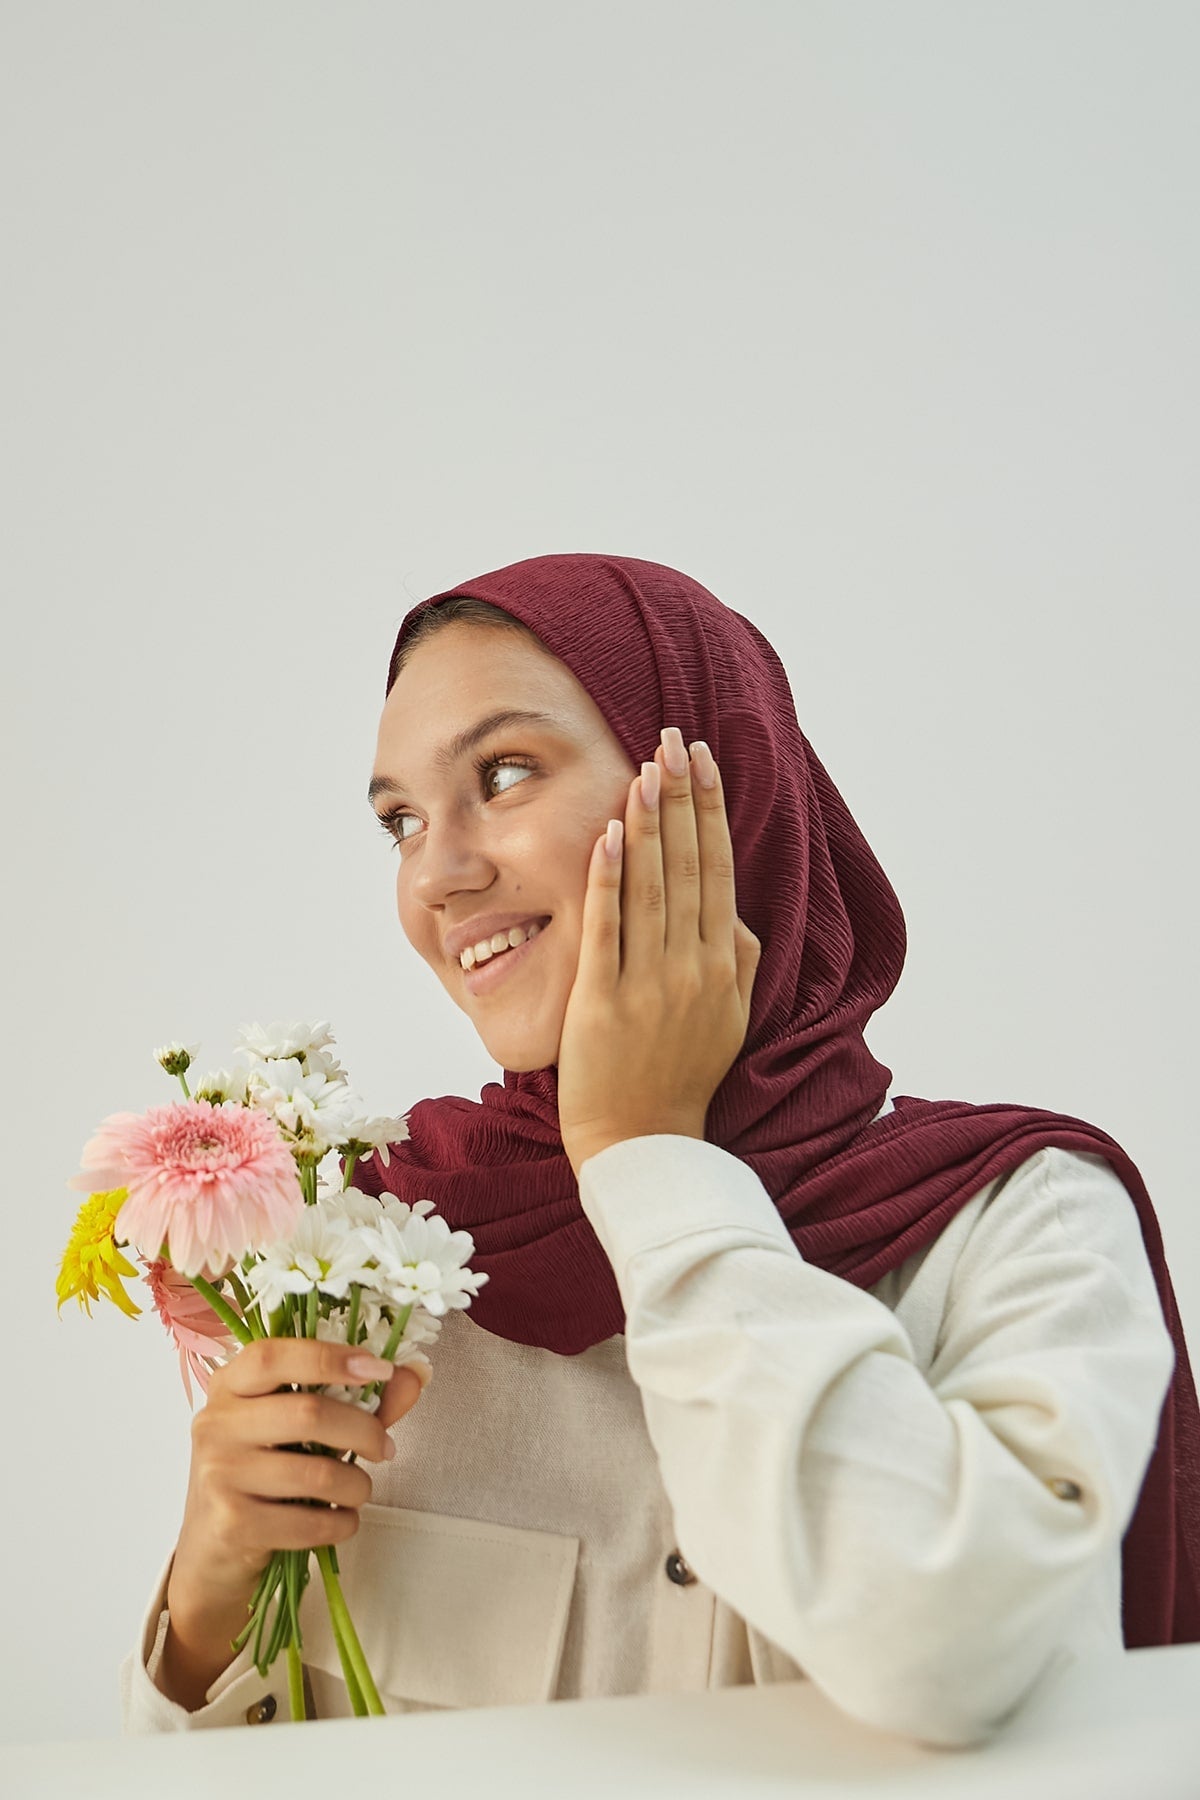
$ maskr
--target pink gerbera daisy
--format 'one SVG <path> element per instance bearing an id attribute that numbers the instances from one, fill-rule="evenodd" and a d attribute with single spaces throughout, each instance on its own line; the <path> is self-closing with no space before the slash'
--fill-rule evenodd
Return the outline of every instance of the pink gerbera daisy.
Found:
<path id="1" fill-rule="evenodd" d="M 187 1276 L 218 1269 L 285 1236 L 302 1212 L 303 1198 L 294 1161 L 270 1116 L 247 1108 L 188 1101 L 151 1109 L 142 1116 L 128 1113 L 109 1116 L 84 1148 L 82 1172 L 70 1184 L 86 1191 L 126 1188 L 128 1196 L 119 1214 L 123 1242 L 132 1242 L 144 1255 L 157 1259 L 163 1246 L 172 1265 Z"/>
<path id="2" fill-rule="evenodd" d="M 146 1273 L 144 1278 L 151 1291 L 154 1305 L 160 1319 L 179 1351 L 181 1373 L 189 1403 L 193 1398 L 190 1375 L 194 1374 L 203 1390 L 207 1391 L 212 1370 L 228 1359 L 236 1346 L 225 1325 L 187 1278 L 160 1257 L 148 1262 L 142 1258 Z"/>

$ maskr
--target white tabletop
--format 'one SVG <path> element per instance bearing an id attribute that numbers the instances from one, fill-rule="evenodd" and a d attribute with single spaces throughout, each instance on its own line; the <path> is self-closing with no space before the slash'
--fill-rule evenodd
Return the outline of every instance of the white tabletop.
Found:
<path id="1" fill-rule="evenodd" d="M 689 1795 L 698 1800 L 754 1800 L 758 1795 L 830 1800 L 1001 1800 L 1200 1800 L 1200 1644 L 1081 1662 L 1046 1685 L 990 1744 L 973 1750 L 931 1750 L 853 1722 L 806 1681 L 665 1697 L 632 1697 L 414 1714 L 386 1718 L 201 1731 L 128 1739 L 0 1747 L 0 1792 L 9 1800 L 45 1795 L 62 1800 L 207 1800 L 240 1792 L 266 1796 L 353 1792 L 476 1794 L 483 1800 L 527 1800 L 541 1794 L 578 1800 Z"/>

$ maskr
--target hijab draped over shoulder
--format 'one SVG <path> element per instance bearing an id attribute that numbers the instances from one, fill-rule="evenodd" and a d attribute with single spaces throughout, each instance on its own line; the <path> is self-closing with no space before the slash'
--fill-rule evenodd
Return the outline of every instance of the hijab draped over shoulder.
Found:
<path id="1" fill-rule="evenodd" d="M 893 1096 L 893 1111 L 877 1119 L 892 1077 L 866 1047 L 863 1027 L 898 984 L 906 948 L 904 918 L 891 885 L 801 729 L 784 665 L 757 627 L 685 574 L 635 557 L 559 554 L 521 560 L 414 605 L 402 623 L 389 667 L 421 613 L 458 594 L 489 602 L 521 621 L 577 676 L 634 765 L 652 759 L 665 723 L 708 742 L 720 767 L 735 856 L 737 910 L 762 945 L 744 1046 L 711 1101 L 704 1135 L 757 1174 L 806 1261 L 866 1289 L 935 1239 L 967 1199 L 1047 1145 L 1102 1156 L 1133 1199 L 1177 1358 L 1155 1448 L 1123 1548 L 1123 1622 L 1126 1647 L 1200 1640 L 1200 1410 L 1156 1216 L 1139 1170 L 1111 1136 L 1083 1120 L 1026 1106 Z M 392 1149 L 386 1169 L 373 1157 L 356 1168 L 355 1185 L 412 1201 L 423 1198 L 476 1241 L 472 1265 L 490 1276 L 467 1316 L 494 1334 L 571 1356 L 625 1329 L 615 1275 L 585 1215 L 559 1130 L 554 1066 L 485 1084 L 478 1102 L 455 1096 L 422 1099 L 407 1114 L 410 1138 Z"/>

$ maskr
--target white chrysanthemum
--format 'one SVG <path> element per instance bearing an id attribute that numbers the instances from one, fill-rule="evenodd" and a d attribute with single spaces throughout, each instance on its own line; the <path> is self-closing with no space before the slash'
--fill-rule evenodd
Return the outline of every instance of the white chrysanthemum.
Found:
<path id="1" fill-rule="evenodd" d="M 413 1216 L 400 1228 L 386 1216 L 363 1234 L 372 1249 L 377 1266 L 371 1284 L 397 1308 L 414 1303 L 438 1317 L 450 1309 L 466 1308 L 488 1277 L 485 1273 L 476 1273 L 463 1266 L 474 1250 L 473 1238 L 465 1231 L 451 1231 L 446 1221 L 436 1213 L 433 1217 Z"/>
<path id="2" fill-rule="evenodd" d="M 420 1200 L 410 1205 L 389 1194 L 374 1196 L 352 1186 L 347 1189 L 338 1189 L 323 1196 L 331 1207 L 355 1226 L 375 1227 L 384 1218 L 389 1219 L 401 1230 L 413 1216 L 422 1216 L 434 1210 L 434 1202 L 427 1200 Z"/>
<path id="3" fill-rule="evenodd" d="M 256 1023 L 242 1027 L 235 1042 L 237 1049 L 247 1051 L 252 1058 L 264 1062 L 306 1056 L 311 1052 L 320 1051 L 335 1041 L 328 1022 L 287 1024 L 276 1021 L 264 1026 Z"/>
<path id="4" fill-rule="evenodd" d="M 374 1246 L 365 1233 L 352 1229 L 344 1219 L 330 1215 L 323 1205 L 307 1206 L 288 1240 L 271 1245 L 246 1274 L 246 1283 L 258 1299 L 260 1314 L 276 1311 L 286 1294 L 305 1295 L 314 1289 L 334 1299 L 346 1299 L 352 1283 L 374 1284 L 376 1279 L 371 1260 Z"/>
<path id="5" fill-rule="evenodd" d="M 177 1040 L 156 1049 L 153 1053 L 155 1059 L 166 1072 L 173 1076 L 184 1074 L 191 1065 L 199 1049 L 199 1043 L 185 1044 Z"/>
<path id="6" fill-rule="evenodd" d="M 333 1081 L 347 1082 L 348 1077 L 338 1058 L 322 1048 L 311 1048 L 299 1054 L 306 1074 L 321 1074 Z"/>
<path id="7" fill-rule="evenodd" d="M 414 1305 L 404 1325 L 395 1358 L 397 1362 L 406 1360 L 405 1346 L 413 1347 L 435 1343 L 442 1329 L 443 1320 Z M 377 1290 L 364 1288 L 360 1316 L 365 1328 L 374 1333 L 381 1321 L 384 1327 L 382 1342 L 386 1342 L 398 1313 L 409 1308 L 406 1300 L 404 1308 L 396 1308 L 391 1303 L 382 1300 Z"/>
<path id="8" fill-rule="evenodd" d="M 212 1104 L 244 1104 L 247 1097 L 247 1072 L 243 1070 L 215 1070 L 207 1073 L 196 1081 L 193 1090 L 193 1098 L 199 1101 L 207 1101 Z"/>
<path id="9" fill-rule="evenodd" d="M 247 1097 L 253 1108 L 270 1113 L 289 1142 L 306 1153 L 321 1156 L 345 1140 L 345 1127 L 357 1108 L 356 1098 L 344 1083 L 319 1074 L 305 1075 L 298 1058 L 268 1060 L 252 1066 L 247 1073 Z"/>
<path id="10" fill-rule="evenodd" d="M 375 1319 L 366 1329 L 360 1346 L 381 1358 L 386 1348 L 390 1330 L 390 1321 L 375 1308 Z M 374 1413 L 380 1404 L 381 1395 L 375 1395 L 363 1400 L 362 1389 L 328 1384 L 322 1391 L 330 1397 L 357 1405 L 363 1410 Z M 409 1339 L 407 1333 L 393 1354 L 394 1366 L 413 1365 L 431 1367 L 419 1346 L 420 1339 Z M 318 1321 L 317 1336 L 320 1341 L 345 1342 L 345 1316 L 341 1315 Z"/>
<path id="11" fill-rule="evenodd" d="M 395 1117 L 367 1117 L 365 1111 L 350 1122 L 345 1143 L 354 1145 L 359 1154 L 374 1153 L 385 1167 L 389 1164 L 389 1146 L 406 1141 L 410 1136 L 406 1115 Z"/>

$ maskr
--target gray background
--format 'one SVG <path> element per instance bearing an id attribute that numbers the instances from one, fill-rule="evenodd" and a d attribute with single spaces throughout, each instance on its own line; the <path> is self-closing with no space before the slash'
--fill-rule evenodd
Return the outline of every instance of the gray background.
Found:
<path id="1" fill-rule="evenodd" d="M 1197 482 L 1197 9 L 1187 4 L 686 4 L 521 0 L 500 5 L 7 3 L 0 10 L 4 595 L 6 599 L 9 1296 L 2 1735 L 17 1739 L 115 1732 L 117 1668 L 178 1525 L 190 1425 L 174 1357 L 154 1320 L 54 1312 L 53 1279 L 77 1198 L 63 1185 L 100 1118 L 171 1097 L 149 1050 L 180 1035 L 221 1063 L 242 1020 L 328 1016 L 352 1075 L 380 1111 L 446 1091 L 474 1095 L 498 1070 L 397 928 L 391 856 L 363 801 L 390 640 L 412 600 L 523 556 L 575 549 L 645 557 L 684 568 L 767 632 L 790 670 L 800 720 L 899 891 L 911 934 L 903 984 L 869 1035 L 902 1093 L 1027 1102 L 1094 1119 L 1128 1147 L 1154 1194 L 1191 1342 L 1200 1350 L 1200 1244 L 1194 1202 L 1194 511 Z"/>

